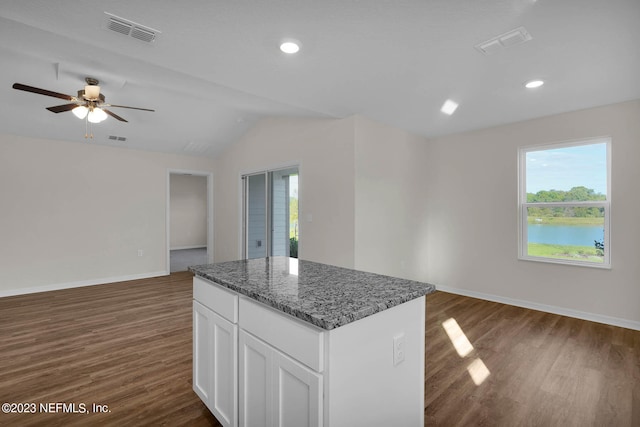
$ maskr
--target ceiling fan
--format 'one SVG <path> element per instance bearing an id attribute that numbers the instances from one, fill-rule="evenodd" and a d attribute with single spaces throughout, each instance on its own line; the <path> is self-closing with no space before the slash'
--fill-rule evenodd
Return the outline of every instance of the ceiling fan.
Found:
<path id="1" fill-rule="evenodd" d="M 153 112 L 156 110 L 150 109 L 111 104 L 106 103 L 104 94 L 100 93 L 99 80 L 88 77 L 85 80 L 87 84 L 84 89 L 78 91 L 78 96 L 72 96 L 18 83 L 14 83 L 12 87 L 15 89 L 58 98 L 70 101 L 70 103 L 56 106 L 48 107 L 47 110 L 56 113 L 71 111 L 80 119 L 85 119 L 90 123 L 99 123 L 105 120 L 109 116 L 123 122 L 128 122 L 128 121 L 104 107 L 110 107 L 125 108 Z M 89 137 L 86 133 L 85 138 Z"/>

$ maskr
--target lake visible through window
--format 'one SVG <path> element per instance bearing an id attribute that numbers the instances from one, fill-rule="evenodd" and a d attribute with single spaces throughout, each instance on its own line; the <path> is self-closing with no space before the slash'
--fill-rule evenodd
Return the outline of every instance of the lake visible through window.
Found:
<path id="1" fill-rule="evenodd" d="M 604 236 L 604 227 L 600 226 L 575 226 L 553 225 L 544 225 L 528 224 L 528 241 L 532 243 L 561 244 L 581 246 L 594 246 L 594 241 L 602 241 Z"/>

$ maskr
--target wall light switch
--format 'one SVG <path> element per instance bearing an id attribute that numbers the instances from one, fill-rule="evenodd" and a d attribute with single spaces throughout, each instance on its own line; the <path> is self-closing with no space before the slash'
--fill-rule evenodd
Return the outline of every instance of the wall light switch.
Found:
<path id="1" fill-rule="evenodd" d="M 138 249 L 138 257 L 142 257 L 144 254 L 144 250 L 140 249 Z"/>

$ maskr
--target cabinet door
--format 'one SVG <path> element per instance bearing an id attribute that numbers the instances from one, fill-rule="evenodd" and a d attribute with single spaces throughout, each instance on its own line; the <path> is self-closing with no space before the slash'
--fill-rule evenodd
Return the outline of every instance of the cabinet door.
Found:
<path id="1" fill-rule="evenodd" d="M 213 389 L 211 394 L 210 409 L 221 424 L 226 427 L 236 427 L 238 406 L 237 391 L 237 344 L 238 340 L 237 333 L 237 326 L 213 312 L 212 333 L 212 355 L 211 368 Z"/>
<path id="2" fill-rule="evenodd" d="M 239 384 L 240 425 L 244 427 L 266 427 L 271 426 L 272 410 L 271 382 L 272 349 L 263 342 L 240 329 L 239 342 L 240 351 Z"/>
<path id="3" fill-rule="evenodd" d="M 271 393 L 273 397 L 273 425 L 280 427 L 318 427 L 322 425 L 322 376 L 276 350 L 273 350 Z"/>
<path id="4" fill-rule="evenodd" d="M 212 390 L 212 378 L 210 369 L 212 357 L 212 341 L 211 336 L 212 318 L 213 312 L 194 300 L 193 303 L 193 388 L 196 393 L 208 407 Z"/>
<path id="5" fill-rule="evenodd" d="M 226 427 L 237 427 L 237 340 L 237 326 L 231 323 L 196 301 L 194 301 L 193 324 L 193 386 L 194 390 L 221 424 Z"/>

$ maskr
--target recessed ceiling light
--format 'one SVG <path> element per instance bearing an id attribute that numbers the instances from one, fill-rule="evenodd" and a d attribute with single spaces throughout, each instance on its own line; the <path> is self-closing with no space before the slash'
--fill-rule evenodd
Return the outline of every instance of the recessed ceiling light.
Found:
<path id="1" fill-rule="evenodd" d="M 459 104 L 449 99 L 445 101 L 445 102 L 441 108 L 441 111 L 446 114 L 451 115 L 455 112 Z"/>
<path id="2" fill-rule="evenodd" d="M 280 46 L 280 50 L 285 53 L 289 54 L 293 54 L 298 52 L 300 48 L 298 44 L 294 42 L 290 41 L 286 41 L 288 42 L 283 42 Z"/>
<path id="3" fill-rule="evenodd" d="M 540 80 L 534 80 L 527 82 L 525 85 L 526 88 L 530 89 L 537 88 L 543 85 L 544 83 L 544 81 Z"/>

